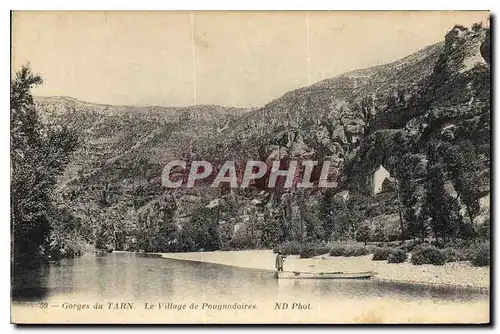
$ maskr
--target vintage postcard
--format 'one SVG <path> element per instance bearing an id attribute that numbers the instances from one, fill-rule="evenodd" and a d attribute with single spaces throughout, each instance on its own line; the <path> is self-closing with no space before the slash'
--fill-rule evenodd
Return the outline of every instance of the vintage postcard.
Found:
<path id="1" fill-rule="evenodd" d="M 489 11 L 191 11 L 16 11 L 12 12 L 11 107 L 11 321 L 16 324 L 350 324 L 490 323 L 490 242 L 491 93 L 490 24 Z"/>

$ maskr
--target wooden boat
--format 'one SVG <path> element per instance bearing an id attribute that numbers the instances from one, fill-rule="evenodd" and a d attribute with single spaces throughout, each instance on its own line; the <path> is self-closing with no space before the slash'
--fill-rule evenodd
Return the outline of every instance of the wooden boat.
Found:
<path id="1" fill-rule="evenodd" d="M 378 274 L 372 271 L 364 272 L 302 272 L 294 271 L 292 272 L 276 272 L 274 276 L 277 279 L 368 279 Z"/>

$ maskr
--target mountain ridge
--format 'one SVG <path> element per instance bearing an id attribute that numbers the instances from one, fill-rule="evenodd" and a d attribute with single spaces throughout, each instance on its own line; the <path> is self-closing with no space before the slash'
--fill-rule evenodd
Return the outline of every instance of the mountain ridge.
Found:
<path id="1" fill-rule="evenodd" d="M 483 56 L 489 37 L 489 30 L 481 27 L 469 29 L 456 25 L 445 37 L 445 41 L 427 47 L 392 63 L 352 71 L 288 92 L 259 108 L 237 108 L 216 106 L 154 107 L 98 105 L 70 99 L 36 98 L 36 104 L 42 119 L 49 126 L 67 126 L 78 134 L 80 145 L 61 180 L 60 200 L 73 208 L 76 215 L 98 230 L 113 227 L 129 238 L 134 238 L 134 230 L 143 230 L 158 223 L 159 213 L 168 203 L 174 207 L 171 220 L 181 229 L 189 224 L 194 213 L 212 200 L 220 200 L 226 204 L 219 222 L 230 230 L 229 240 L 233 240 L 263 217 L 277 217 L 277 211 L 292 225 L 307 218 L 301 211 L 301 201 L 310 206 L 322 199 L 323 191 L 308 195 L 292 192 L 269 191 L 257 188 L 242 192 L 229 193 L 222 189 L 186 189 L 166 190 L 160 185 L 161 170 L 169 160 L 184 160 L 233 161 L 307 158 L 319 161 L 330 160 L 339 170 L 339 190 L 348 189 L 352 195 L 361 196 L 364 203 L 359 211 L 365 221 L 376 214 L 394 215 L 396 194 L 372 195 L 366 178 L 378 165 L 384 165 L 392 174 L 396 163 L 394 159 L 401 151 L 400 140 L 411 143 L 412 154 L 420 161 L 425 161 L 426 146 L 431 139 L 454 144 L 470 140 L 477 149 L 478 158 L 487 167 L 490 160 L 490 64 Z M 130 247 L 130 242 L 120 242 L 119 249 Z M 255 200 L 266 205 L 254 204 Z"/>

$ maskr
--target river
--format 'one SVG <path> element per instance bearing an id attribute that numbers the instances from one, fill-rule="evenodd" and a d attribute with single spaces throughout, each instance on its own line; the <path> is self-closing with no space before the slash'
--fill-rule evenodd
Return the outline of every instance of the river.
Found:
<path id="1" fill-rule="evenodd" d="M 113 253 L 102 256 L 87 255 L 73 259 L 65 259 L 39 268 L 16 272 L 12 284 L 12 322 L 56 323 L 79 322 L 102 323 L 211 323 L 217 322 L 232 323 L 288 323 L 292 322 L 319 323 L 423 323 L 445 322 L 472 323 L 489 322 L 489 296 L 485 294 L 455 290 L 432 289 L 406 284 L 388 283 L 375 280 L 274 280 L 272 272 L 239 268 L 205 263 L 165 259 L 160 257 L 129 253 Z"/>

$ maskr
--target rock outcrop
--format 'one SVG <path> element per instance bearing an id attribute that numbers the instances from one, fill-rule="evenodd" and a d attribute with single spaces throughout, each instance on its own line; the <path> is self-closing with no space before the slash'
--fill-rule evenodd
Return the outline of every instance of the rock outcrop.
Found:
<path id="1" fill-rule="evenodd" d="M 91 104 L 64 97 L 38 98 L 37 105 L 44 122 L 52 126 L 66 125 L 78 134 L 81 144 L 61 181 L 61 193 L 80 207 L 93 201 L 92 189 L 110 185 L 114 188 L 110 206 L 125 202 L 138 209 L 156 201 L 166 192 L 174 192 L 177 204 L 174 218 L 179 225 L 185 224 L 194 208 L 230 198 L 240 204 L 226 212 L 225 222 L 231 221 L 233 231 L 241 230 L 258 210 L 261 216 L 289 215 L 293 223 L 299 214 L 297 195 L 293 192 L 260 195 L 261 189 L 251 189 L 245 192 L 218 189 L 166 190 L 156 183 L 166 162 L 176 159 L 219 161 L 230 160 L 238 161 L 301 158 L 332 161 L 340 169 L 339 189 L 349 190 L 349 197 L 366 187 L 366 175 L 381 164 L 392 173 L 394 158 L 401 149 L 400 141 L 408 140 L 417 143 L 412 153 L 422 162 L 420 174 L 425 173 L 426 157 L 425 144 L 434 137 L 449 142 L 468 140 L 473 142 L 485 169 L 489 169 L 490 153 L 490 35 L 488 28 L 477 26 L 471 29 L 456 25 L 444 38 L 444 42 L 429 46 L 409 56 L 390 64 L 354 71 L 290 92 L 258 109 L 242 109 L 213 106 L 197 106 L 182 108 L 115 106 Z M 317 192 L 306 198 L 315 202 L 322 194 Z"/>

